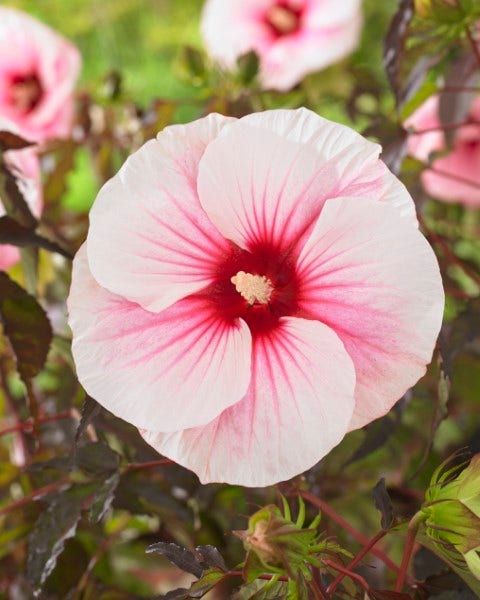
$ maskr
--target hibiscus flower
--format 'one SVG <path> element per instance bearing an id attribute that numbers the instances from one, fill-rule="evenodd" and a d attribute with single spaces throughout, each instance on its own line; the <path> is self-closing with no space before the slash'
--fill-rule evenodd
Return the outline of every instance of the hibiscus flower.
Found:
<path id="1" fill-rule="evenodd" d="M 68 316 L 73 333 L 73 353 L 79 378 L 87 392 L 112 412 L 140 428 L 146 440 L 161 453 L 196 472 L 203 482 L 227 482 L 259 487 L 291 478 L 314 465 L 350 431 L 383 415 L 423 374 L 431 356 L 442 319 L 443 293 L 436 257 L 417 227 L 413 202 L 407 191 L 378 158 L 381 149 L 347 128 L 302 109 L 269 111 L 235 119 L 213 114 L 190 124 L 168 127 L 128 159 L 118 174 L 103 186 L 92 209 L 88 238 L 75 258 Z"/>
<path id="2" fill-rule="evenodd" d="M 79 53 L 75 47 L 48 27 L 26 14 L 10 8 L 0 7 L 0 116 L 6 118 L 15 123 L 20 135 L 32 141 L 41 142 L 51 138 L 66 137 L 70 134 L 73 112 L 73 89 L 78 76 L 81 62 Z"/>
<path id="3" fill-rule="evenodd" d="M 422 174 L 422 183 L 427 193 L 435 198 L 448 202 L 459 202 L 467 206 L 480 207 L 480 97 L 473 100 L 464 125 L 459 126 L 452 134 L 452 144 L 449 149 L 439 116 L 439 96 L 432 96 L 417 109 L 408 119 L 405 123 L 406 128 L 412 128 L 414 132 L 426 132 L 424 133 L 414 133 L 409 137 L 408 146 L 409 151 L 412 156 L 425 162 L 431 161 L 431 168 L 427 168 Z M 438 152 L 437 158 L 433 155 Z"/>
<path id="4" fill-rule="evenodd" d="M 261 66 L 260 78 L 264 87 L 284 91 L 293 87 L 307 74 L 323 68 L 350 54 L 358 45 L 362 21 L 359 0 L 252 0 L 206 0 L 202 18 L 202 32 L 205 45 L 211 55 L 227 68 L 233 68 L 239 56 L 253 50 L 259 55 Z"/>

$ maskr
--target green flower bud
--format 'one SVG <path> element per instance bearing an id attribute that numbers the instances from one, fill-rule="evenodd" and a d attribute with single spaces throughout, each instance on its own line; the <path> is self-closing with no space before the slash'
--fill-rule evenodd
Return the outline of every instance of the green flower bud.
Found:
<path id="1" fill-rule="evenodd" d="M 448 461 L 442 464 L 434 473 L 421 510 L 427 536 L 434 540 L 438 547 L 450 555 L 457 553 L 462 555 L 473 574 L 480 579 L 480 558 L 477 553 L 480 549 L 480 454 L 476 454 L 471 460 L 468 466 L 464 468 L 465 464 L 452 467 L 448 467 Z"/>

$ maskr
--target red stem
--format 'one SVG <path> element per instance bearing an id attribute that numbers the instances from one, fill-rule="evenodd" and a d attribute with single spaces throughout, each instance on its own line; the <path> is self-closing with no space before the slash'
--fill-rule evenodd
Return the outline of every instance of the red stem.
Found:
<path id="1" fill-rule="evenodd" d="M 424 162 L 423 165 L 429 170 L 444 178 L 454 180 L 477 189 L 480 189 L 480 182 L 476 181 L 451 173 L 446 172 L 433 166 L 428 163 Z"/>
<path id="2" fill-rule="evenodd" d="M 298 490 L 298 493 L 306 500 L 318 508 L 339 525 L 348 532 L 358 541 L 364 546 L 367 546 L 371 541 L 358 531 L 326 503 L 308 491 Z M 397 574 L 400 572 L 400 568 L 383 552 L 376 548 L 372 547 L 371 552 L 385 564 L 389 568 Z"/>
<path id="3" fill-rule="evenodd" d="M 469 125 L 475 125 L 480 126 L 480 121 L 467 120 L 457 123 L 449 123 L 441 125 L 435 127 L 431 127 L 420 130 L 408 130 L 409 135 L 421 135 L 432 132 L 441 131 L 453 130 Z"/>
<path id="4" fill-rule="evenodd" d="M 25 432 L 31 430 L 33 431 L 34 425 L 32 419 L 27 419 L 29 420 L 22 421 L 13 426 L 0 430 L 0 437 L 7 434 L 21 431 Z M 66 419 L 73 418 L 69 410 L 61 413 L 54 415 L 42 417 L 38 417 L 37 422 L 39 425 L 60 420 Z"/>
<path id="5" fill-rule="evenodd" d="M 423 517 L 421 513 L 417 513 L 411 520 L 408 526 L 407 535 L 401 564 L 395 588 L 395 592 L 401 592 L 403 588 L 407 574 L 408 568 L 415 544 L 416 537 L 420 523 Z"/>
<path id="6" fill-rule="evenodd" d="M 0 516 L 8 513 L 18 508 L 20 508 L 32 501 L 36 500 L 49 493 L 60 490 L 61 488 L 70 484 L 69 480 L 65 479 L 58 481 L 47 485 L 34 491 L 26 496 L 4 507 L 0 508 Z"/>
<path id="7" fill-rule="evenodd" d="M 136 470 L 153 468 L 175 464 L 172 460 L 167 458 L 163 458 L 158 460 L 146 462 L 135 463 L 131 463 L 125 466 L 125 472 Z"/>
<path id="8" fill-rule="evenodd" d="M 376 544 L 376 543 L 386 535 L 387 531 L 385 530 L 381 530 L 370 540 L 354 558 L 346 567 L 350 572 Z M 333 582 L 329 586 L 327 589 L 327 594 L 333 594 L 335 590 L 340 583 L 347 574 L 341 572 Z"/>
<path id="9" fill-rule="evenodd" d="M 347 576 L 353 580 L 357 581 L 364 589 L 368 594 L 370 590 L 369 585 L 363 577 L 356 573 L 349 571 L 348 568 L 342 566 L 334 562 L 329 559 L 324 559 L 323 562 L 324 564 L 341 573 L 345 576 Z"/>

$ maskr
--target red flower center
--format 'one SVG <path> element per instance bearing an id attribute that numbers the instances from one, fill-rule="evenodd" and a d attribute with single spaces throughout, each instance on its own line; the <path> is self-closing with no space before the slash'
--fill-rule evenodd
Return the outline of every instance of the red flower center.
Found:
<path id="1" fill-rule="evenodd" d="M 26 114 L 32 111 L 39 103 L 43 93 L 42 87 L 38 77 L 34 74 L 30 74 L 28 75 L 17 75 L 12 77 L 9 89 L 10 103 L 18 113 Z"/>
<path id="2" fill-rule="evenodd" d="M 278 2 L 268 10 L 265 16 L 265 22 L 275 36 L 280 37 L 292 34 L 299 30 L 301 24 L 301 20 L 303 9 L 297 6 L 294 6 L 289 2 L 285 0 Z"/>
<path id="3" fill-rule="evenodd" d="M 249 252 L 232 245 L 231 255 L 218 267 L 216 281 L 206 290 L 207 294 L 216 304 L 222 316 L 228 320 L 240 318 L 245 320 L 253 335 L 267 332 L 276 326 L 280 317 L 298 314 L 298 281 L 293 261 L 287 256 L 283 256 L 269 247 L 258 247 Z M 254 291 L 259 289 L 259 293 L 250 294 L 248 277 L 253 281 Z M 264 297 L 262 291 L 268 292 Z"/>

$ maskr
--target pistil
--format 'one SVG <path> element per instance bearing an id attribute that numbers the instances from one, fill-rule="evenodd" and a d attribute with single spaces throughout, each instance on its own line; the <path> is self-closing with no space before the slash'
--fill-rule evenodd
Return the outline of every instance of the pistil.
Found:
<path id="1" fill-rule="evenodd" d="M 277 35 L 281 36 L 290 34 L 294 32 L 299 28 L 300 20 L 297 12 L 281 5 L 275 5 L 268 10 L 266 17 L 267 22 Z"/>
<path id="2" fill-rule="evenodd" d="M 33 110 L 41 99 L 42 93 L 42 88 L 38 78 L 34 75 L 29 75 L 27 76 L 20 76 L 15 78 L 10 85 L 10 102 L 19 113 L 25 114 Z"/>
<path id="3" fill-rule="evenodd" d="M 273 286 L 271 282 L 266 276 L 247 273 L 243 271 L 239 271 L 236 275 L 231 277 L 231 281 L 240 295 L 251 305 L 256 303 L 265 305 L 269 303 L 273 290 Z"/>

